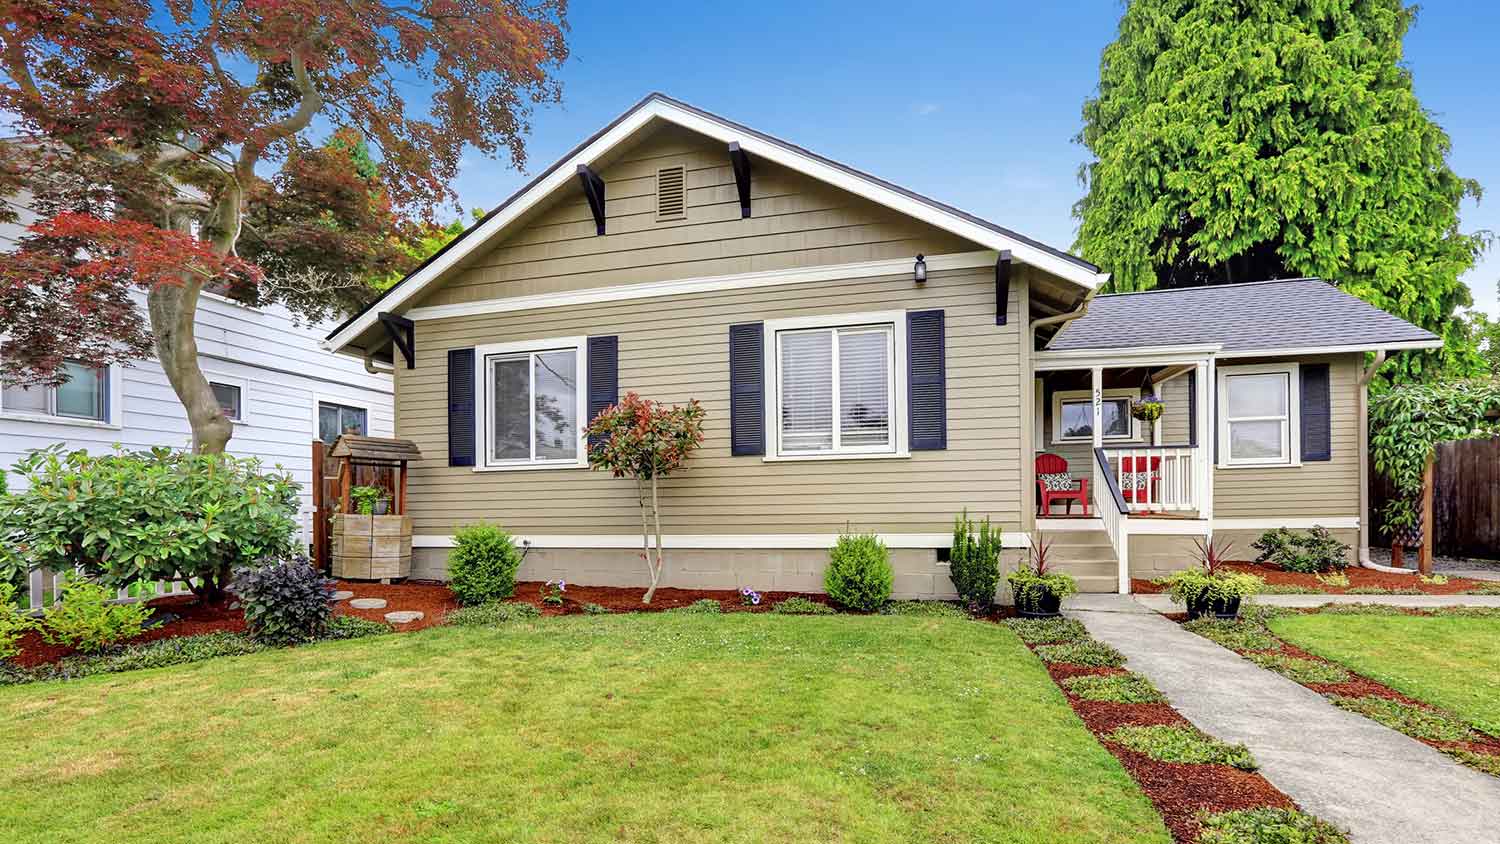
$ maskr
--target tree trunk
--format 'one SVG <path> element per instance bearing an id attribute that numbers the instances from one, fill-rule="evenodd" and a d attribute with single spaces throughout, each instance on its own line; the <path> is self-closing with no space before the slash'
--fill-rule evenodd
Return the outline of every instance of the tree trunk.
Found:
<path id="1" fill-rule="evenodd" d="M 649 604 L 654 594 L 655 581 L 651 558 L 649 521 L 642 480 L 638 474 L 636 478 L 638 502 L 642 523 L 643 552 L 641 556 L 647 567 L 648 576 L 652 578 L 650 586 L 643 597 L 643 604 Z"/>
<path id="2" fill-rule="evenodd" d="M 656 546 L 655 551 L 655 562 L 651 578 L 651 585 L 644 599 L 644 603 L 650 603 L 660 578 L 663 565 L 663 556 L 661 524 L 657 486 L 657 477 L 654 472 L 651 479 L 652 511 L 655 527 Z"/>
<path id="3" fill-rule="evenodd" d="M 158 359 L 187 416 L 192 432 L 193 452 L 222 453 L 232 435 L 232 423 L 224 415 L 200 366 L 194 328 L 200 288 L 196 281 L 187 281 L 180 285 L 158 285 L 148 293 L 148 310 Z"/>

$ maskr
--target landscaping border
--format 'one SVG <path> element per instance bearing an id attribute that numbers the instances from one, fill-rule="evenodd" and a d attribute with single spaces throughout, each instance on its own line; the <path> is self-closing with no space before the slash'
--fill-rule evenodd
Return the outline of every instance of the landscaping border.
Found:
<path id="1" fill-rule="evenodd" d="M 1224 647 L 1268 670 L 1274 671 L 1323 696 L 1340 709 L 1362 715 L 1425 744 L 1474 769 L 1500 778 L 1500 738 L 1475 729 L 1454 713 L 1404 694 L 1384 684 L 1356 672 L 1342 664 L 1311 653 L 1277 636 L 1264 622 L 1267 618 L 1283 615 L 1318 613 L 1428 616 L 1481 614 L 1500 618 L 1500 611 L 1471 608 L 1418 608 L 1371 604 L 1328 604 L 1312 608 L 1288 608 L 1259 605 L 1247 609 L 1237 621 L 1202 620 L 1184 623 L 1183 628 Z"/>

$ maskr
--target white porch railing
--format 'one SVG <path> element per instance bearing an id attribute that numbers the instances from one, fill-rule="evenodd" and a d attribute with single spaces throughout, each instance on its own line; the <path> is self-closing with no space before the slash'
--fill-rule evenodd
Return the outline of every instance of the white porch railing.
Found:
<path id="1" fill-rule="evenodd" d="M 29 573 L 27 604 L 32 613 L 44 610 L 58 599 L 68 578 L 67 573 L 35 568 Z M 146 601 L 163 596 L 191 593 L 191 588 L 185 583 L 174 581 L 143 581 L 117 590 L 115 603 L 126 603 Z"/>
<path id="2" fill-rule="evenodd" d="M 1130 590 L 1129 571 L 1129 560 L 1128 512 L 1117 485 L 1105 449 L 1099 448 L 1094 450 L 1092 496 L 1095 510 L 1102 523 L 1118 562 L 1118 590 L 1120 594 L 1128 594 Z"/>
<path id="3" fill-rule="evenodd" d="M 1107 462 L 1107 468 L 1129 512 L 1196 511 L 1200 506 L 1200 448 L 1189 446 L 1138 446 L 1134 447 L 1105 447 L 1101 449 Z"/>

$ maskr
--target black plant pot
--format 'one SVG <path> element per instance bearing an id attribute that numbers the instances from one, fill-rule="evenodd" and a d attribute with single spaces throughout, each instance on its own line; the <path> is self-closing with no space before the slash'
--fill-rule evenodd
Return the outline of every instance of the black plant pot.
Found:
<path id="1" fill-rule="evenodd" d="M 1016 608 L 1019 616 L 1023 618 L 1051 618 L 1060 616 L 1060 608 L 1061 598 L 1049 590 L 1042 589 L 1016 594 Z"/>
<path id="2" fill-rule="evenodd" d="M 1235 597 L 1227 599 L 1213 599 L 1205 595 L 1201 595 L 1187 602 L 1187 613 L 1190 620 L 1196 619 L 1207 616 L 1222 620 L 1232 620 L 1238 617 L 1241 601 L 1240 597 Z"/>

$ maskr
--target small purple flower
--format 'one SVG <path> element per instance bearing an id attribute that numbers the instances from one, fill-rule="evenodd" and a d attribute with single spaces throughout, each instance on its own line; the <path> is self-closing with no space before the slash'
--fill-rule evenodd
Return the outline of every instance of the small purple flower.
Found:
<path id="1" fill-rule="evenodd" d="M 761 597 L 759 593 L 752 593 L 751 598 L 752 604 L 757 605 L 761 602 Z"/>
<path id="2" fill-rule="evenodd" d="M 557 583 L 558 591 L 566 591 L 566 584 L 564 580 L 559 580 Z"/>

